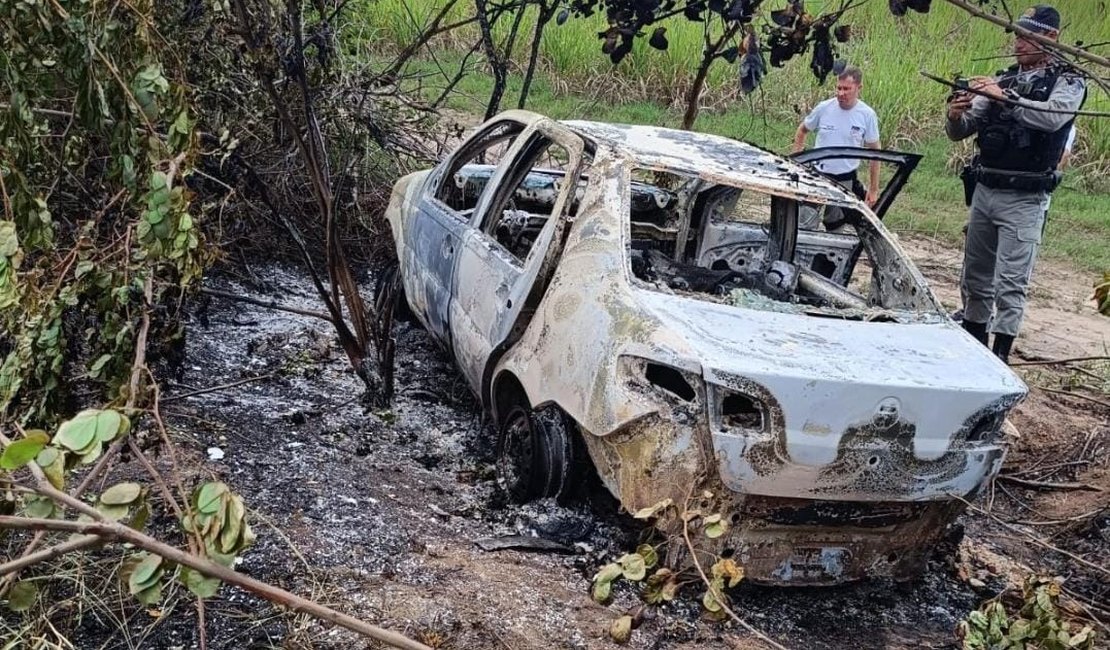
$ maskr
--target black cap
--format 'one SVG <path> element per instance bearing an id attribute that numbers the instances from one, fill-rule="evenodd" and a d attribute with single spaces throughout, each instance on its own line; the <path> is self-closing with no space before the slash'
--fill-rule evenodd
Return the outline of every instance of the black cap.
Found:
<path id="1" fill-rule="evenodd" d="M 1043 33 L 1051 31 L 1059 31 L 1060 27 L 1060 14 L 1056 9 L 1048 5 L 1037 5 L 1026 10 L 1016 22 L 1017 25 L 1030 31 L 1038 33 Z"/>

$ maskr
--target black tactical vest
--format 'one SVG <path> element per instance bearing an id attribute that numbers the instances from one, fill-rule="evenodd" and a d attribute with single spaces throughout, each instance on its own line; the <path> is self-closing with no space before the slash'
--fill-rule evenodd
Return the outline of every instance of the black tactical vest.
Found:
<path id="1" fill-rule="evenodd" d="M 980 164 L 984 167 L 1011 171 L 1034 172 L 1051 172 L 1056 168 L 1064 149 L 1074 117 L 1056 132 L 1046 132 L 1026 127 L 1012 118 L 1010 106 L 997 102 L 992 102 L 988 111 L 985 124 L 979 128 L 977 139 L 980 151 Z M 1043 74 L 1019 83 L 1019 67 L 1015 65 L 1002 73 L 996 82 L 1003 90 L 1012 89 L 1021 97 L 1033 101 L 1042 102 L 1048 99 L 1062 71 L 1057 67 L 1046 68 Z"/>

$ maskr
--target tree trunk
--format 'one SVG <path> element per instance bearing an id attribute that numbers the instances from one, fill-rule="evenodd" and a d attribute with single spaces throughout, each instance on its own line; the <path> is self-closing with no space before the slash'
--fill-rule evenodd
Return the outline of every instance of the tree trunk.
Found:
<path id="1" fill-rule="evenodd" d="M 703 55 L 692 84 L 686 95 L 686 108 L 681 127 L 685 130 L 691 130 L 697 117 L 699 109 L 698 103 L 711 65 L 718 55 L 722 46 L 738 32 L 739 25 L 728 26 L 719 39 L 714 43 L 707 42 Z"/>
<path id="2" fill-rule="evenodd" d="M 476 9 L 483 47 L 494 78 L 494 84 L 485 115 L 486 120 L 492 118 L 499 110 L 506 84 L 506 67 L 505 62 L 498 51 L 493 39 L 491 22 L 489 18 L 487 0 L 475 0 Z"/>
<path id="3" fill-rule="evenodd" d="M 559 4 L 558 0 L 549 5 L 544 3 L 540 5 L 540 9 L 531 45 L 529 60 L 523 81 L 520 96 L 518 100 L 517 108 L 524 110 L 538 60 L 542 36 L 546 25 L 555 14 Z"/>

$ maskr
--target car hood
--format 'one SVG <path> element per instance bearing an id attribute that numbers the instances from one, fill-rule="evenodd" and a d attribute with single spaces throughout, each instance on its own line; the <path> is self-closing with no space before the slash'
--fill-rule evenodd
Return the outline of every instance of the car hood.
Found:
<path id="1" fill-rule="evenodd" d="M 748 309 L 635 288 L 641 306 L 668 330 L 670 340 L 684 343 L 686 348 L 673 350 L 679 356 L 697 360 L 707 383 L 737 389 L 752 381 L 768 391 L 781 406 L 795 461 L 817 464 L 831 461 L 837 436 L 875 418 L 878 409 L 894 404 L 899 417 L 915 426 L 914 454 L 923 459 L 943 456 L 954 435 L 976 414 L 992 405 L 1017 402 L 1028 388 L 1009 368 L 955 324 L 944 319 L 925 323 L 868 322 Z"/>

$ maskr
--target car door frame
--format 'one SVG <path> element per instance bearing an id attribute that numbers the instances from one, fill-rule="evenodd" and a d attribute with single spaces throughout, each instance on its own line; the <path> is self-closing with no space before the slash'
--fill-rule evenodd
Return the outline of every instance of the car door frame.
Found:
<path id="1" fill-rule="evenodd" d="M 545 117 L 534 122 L 518 138 L 504 165 L 500 166 L 488 183 L 495 191 L 485 193 L 476 208 L 458 262 L 459 272 L 455 281 L 452 332 L 457 339 L 468 338 L 455 349 L 456 361 L 475 390 L 486 403 L 493 370 L 500 358 L 522 335 L 548 286 L 563 249 L 570 221 L 569 210 L 583 172 L 587 149 L 584 140 L 570 129 Z M 568 163 L 549 218 L 541 230 L 525 259 L 519 260 L 498 242 L 485 227 L 494 212 L 501 212 L 514 191 L 517 178 L 524 179 L 535 161 L 528 156 L 533 142 L 538 136 L 564 148 L 568 154 Z M 469 282 L 480 275 L 500 281 L 492 286 L 475 286 Z M 475 303 L 471 292 L 486 289 L 494 292 L 482 304 Z M 479 308 L 466 309 L 468 304 Z"/>
<path id="2" fill-rule="evenodd" d="M 924 156 L 920 154 L 890 150 L 853 147 L 825 147 L 805 150 L 790 154 L 788 158 L 811 169 L 822 176 L 828 176 L 817 168 L 816 163 L 832 159 L 851 158 L 869 162 L 874 161 L 885 162 L 897 165 L 897 170 L 880 193 L 872 210 L 881 221 L 893 202 L 905 185 L 913 172 Z"/>
<path id="3" fill-rule="evenodd" d="M 419 291 L 422 299 L 415 302 L 424 309 L 416 314 L 423 325 L 448 352 L 452 351 L 453 343 L 450 322 L 450 317 L 458 253 L 484 198 L 490 193 L 492 185 L 487 184 L 480 194 L 472 214 L 468 217 L 450 207 L 437 196 L 444 184 L 453 182 L 449 172 L 462 159 L 464 164 L 477 154 L 473 147 L 498 128 L 508 124 L 519 126 L 520 130 L 499 164 L 498 169 L 512 160 L 511 153 L 528 130 L 530 124 L 512 116 L 505 116 L 490 121 L 474 132 L 450 155 L 436 167 L 426 182 L 415 209 L 417 213 L 412 227 L 406 230 L 406 248 L 413 258 L 408 266 L 419 271 L 402 277 L 412 277 L 411 286 L 406 285 L 404 289 L 412 295 Z"/>

